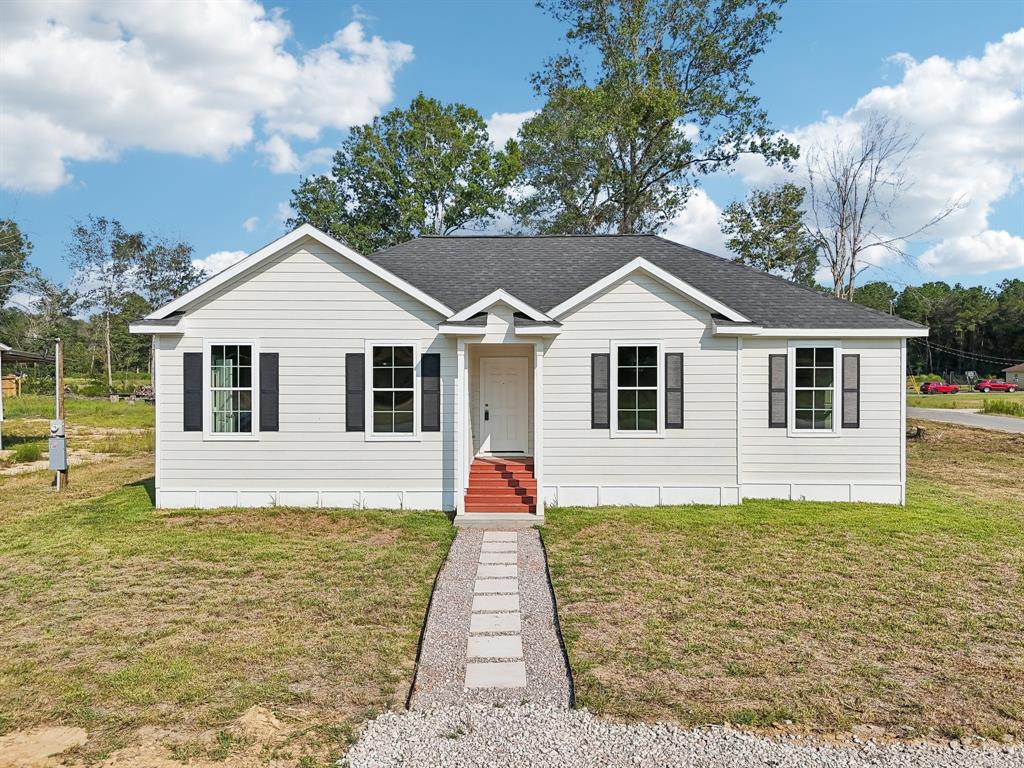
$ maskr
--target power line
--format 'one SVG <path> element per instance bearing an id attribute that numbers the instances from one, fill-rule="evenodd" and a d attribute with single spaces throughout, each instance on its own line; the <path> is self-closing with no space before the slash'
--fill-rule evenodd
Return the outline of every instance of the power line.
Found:
<path id="1" fill-rule="evenodd" d="M 1001 364 L 1013 364 L 1021 361 L 1019 359 L 983 356 L 965 352 L 952 348 L 936 344 L 916 338 L 909 339 L 936 351 L 956 356 L 977 361 Z"/>
<path id="2" fill-rule="evenodd" d="M 918 339 L 913 339 L 924 344 L 946 352 L 959 355 L 965 357 L 979 357 L 970 353 L 963 352 L 957 349 L 926 340 Z M 988 354 L 984 359 L 1000 362 L 1017 362 L 1016 358 L 1005 358 Z"/>

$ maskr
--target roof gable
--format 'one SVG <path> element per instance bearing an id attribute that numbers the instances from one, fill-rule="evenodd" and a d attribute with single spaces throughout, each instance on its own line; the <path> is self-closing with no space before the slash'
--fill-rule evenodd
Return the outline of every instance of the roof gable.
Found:
<path id="1" fill-rule="evenodd" d="M 512 295 L 503 289 L 498 289 L 454 314 L 448 319 L 455 322 L 467 320 L 477 314 L 484 311 L 498 303 L 503 303 L 535 320 L 548 322 L 551 318 L 547 314 L 536 309 L 524 301 Z"/>
<path id="2" fill-rule="evenodd" d="M 309 224 L 304 224 L 231 266 L 217 273 L 190 291 L 150 313 L 145 319 L 150 321 L 163 319 L 176 312 L 184 310 L 200 299 L 232 280 L 243 276 L 262 263 L 278 255 L 306 237 L 311 238 L 349 261 L 367 270 L 391 285 L 447 317 L 454 312 L 446 304 L 388 270 L 380 264 L 361 255 L 342 242 L 326 234 Z"/>
<path id="3" fill-rule="evenodd" d="M 734 322 L 744 323 L 749 322 L 748 318 L 672 274 L 641 257 L 638 257 L 580 291 L 565 301 L 552 308 L 549 314 L 555 318 L 559 318 L 588 300 L 602 293 L 621 280 L 638 273 L 644 273 L 669 287 L 713 314 L 719 314 Z"/>

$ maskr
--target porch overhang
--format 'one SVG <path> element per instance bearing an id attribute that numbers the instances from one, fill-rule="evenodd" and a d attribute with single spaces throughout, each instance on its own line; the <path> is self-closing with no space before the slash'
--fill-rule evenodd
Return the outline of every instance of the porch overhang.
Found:
<path id="1" fill-rule="evenodd" d="M 513 336 L 529 342 L 539 338 L 556 336 L 562 331 L 562 323 L 548 320 L 538 320 L 516 316 L 513 320 L 511 331 Z M 458 337 L 463 337 L 471 341 L 488 335 L 488 313 L 484 312 L 465 321 L 445 321 L 438 325 L 438 332 L 443 335 Z"/>

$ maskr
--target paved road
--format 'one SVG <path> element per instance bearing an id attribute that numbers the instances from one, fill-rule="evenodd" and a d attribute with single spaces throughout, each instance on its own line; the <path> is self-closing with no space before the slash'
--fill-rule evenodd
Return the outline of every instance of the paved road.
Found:
<path id="1" fill-rule="evenodd" d="M 1024 433 L 1024 419 L 1008 416 L 987 415 L 965 410 L 907 407 L 907 415 L 912 418 L 957 424 L 967 426 L 1016 433 Z"/>

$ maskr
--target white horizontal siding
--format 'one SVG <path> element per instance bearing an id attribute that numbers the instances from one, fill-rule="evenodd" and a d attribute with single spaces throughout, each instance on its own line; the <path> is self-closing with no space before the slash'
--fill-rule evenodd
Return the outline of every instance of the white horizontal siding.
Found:
<path id="1" fill-rule="evenodd" d="M 544 362 L 544 486 L 559 487 L 559 503 L 565 505 L 598 497 L 595 488 L 603 487 L 602 504 L 624 499 L 659 498 L 659 487 L 736 485 L 736 341 L 711 336 L 709 313 L 651 277 L 640 275 L 622 281 L 564 318 L 561 334 L 547 344 Z M 666 430 L 662 438 L 612 438 L 608 430 L 591 430 L 591 354 L 608 352 L 611 340 L 646 340 L 662 343 L 662 352 L 684 352 L 684 430 Z M 616 487 L 653 489 L 645 492 L 615 491 Z"/>
<path id="2" fill-rule="evenodd" d="M 902 445 L 901 400 L 903 393 L 901 362 L 901 341 L 897 339 L 843 339 L 837 354 L 859 354 L 861 370 L 861 425 L 859 429 L 843 429 L 838 437 L 792 437 L 783 429 L 768 429 L 768 354 L 787 354 L 787 340 L 751 339 L 744 342 L 741 409 L 742 435 L 742 477 L 745 490 L 749 484 L 754 495 L 779 495 L 760 486 L 770 486 L 778 491 L 782 484 L 810 485 L 811 489 L 793 488 L 792 496 L 814 498 L 814 487 L 880 486 L 890 488 L 899 486 L 901 478 Z M 870 495 L 870 491 L 858 492 L 855 487 L 852 496 Z"/>
<path id="3" fill-rule="evenodd" d="M 455 474 L 453 431 L 455 359 L 454 342 L 435 333 L 441 315 L 309 239 L 231 285 L 226 285 L 187 314 L 183 337 L 158 337 L 156 360 L 160 402 L 158 432 L 161 489 L 168 499 L 192 498 L 177 492 L 199 492 L 204 505 L 226 493 L 238 491 L 237 503 L 256 503 L 257 499 L 276 498 L 279 503 L 306 503 L 296 492 L 322 491 L 322 503 L 355 498 L 368 505 L 386 500 L 381 494 L 390 494 L 416 505 L 417 493 L 439 499 L 443 489 L 447 492 L 446 504 L 451 505 Z M 202 352 L 205 339 L 254 339 L 262 351 L 279 353 L 280 431 L 262 433 L 257 441 L 205 441 L 201 432 L 183 432 L 182 352 Z M 422 353 L 440 352 L 442 381 L 442 432 L 420 434 L 419 442 L 367 442 L 364 433 L 345 433 L 345 353 L 363 353 L 365 339 L 419 341 Z"/>

